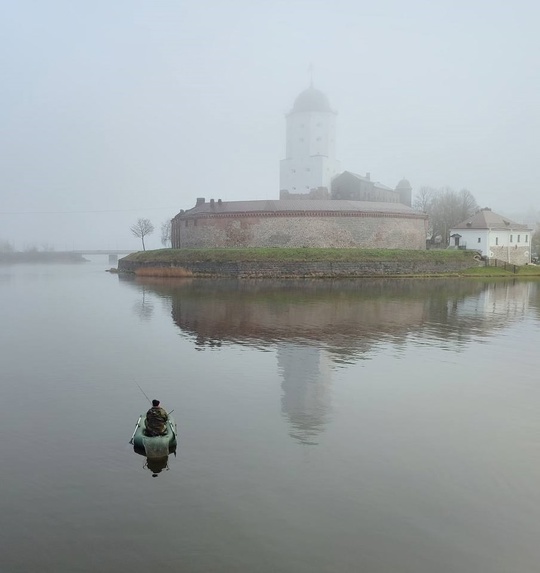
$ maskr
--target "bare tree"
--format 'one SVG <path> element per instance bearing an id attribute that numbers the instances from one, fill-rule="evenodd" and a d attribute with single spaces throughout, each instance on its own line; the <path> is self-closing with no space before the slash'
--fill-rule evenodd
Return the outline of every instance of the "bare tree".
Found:
<path id="1" fill-rule="evenodd" d="M 171 244 L 171 220 L 169 219 L 161 224 L 161 242 L 163 246 L 167 246 Z"/>
<path id="2" fill-rule="evenodd" d="M 428 214 L 431 239 L 431 243 L 439 241 L 446 246 L 449 241 L 449 233 L 451 228 L 462 222 L 472 215 L 477 211 L 478 207 L 475 199 L 471 192 L 466 189 L 457 192 L 448 187 L 437 190 L 427 187 L 421 187 L 414 200 L 414 207 Z"/>
<path id="3" fill-rule="evenodd" d="M 430 187 L 424 186 L 419 189 L 414 198 L 413 203 L 413 208 L 424 213 L 428 213 L 434 198 L 437 193 L 437 190 Z"/>
<path id="4" fill-rule="evenodd" d="M 145 251 L 144 237 L 150 234 L 154 231 L 154 227 L 149 219 L 143 218 L 139 218 L 136 223 L 130 227 L 130 229 L 133 235 L 141 239 L 142 243 L 143 251 Z"/>
<path id="5" fill-rule="evenodd" d="M 4 240 L 0 240 L 0 252 L 5 253 L 10 253 L 15 251 L 15 250 L 12 244 L 8 241 Z"/>
<path id="6" fill-rule="evenodd" d="M 462 222 L 466 219 L 472 216 L 478 209 L 478 205 L 473 195 L 470 191 L 466 189 L 462 189 L 459 193 L 459 197 L 461 209 L 461 217 L 459 222 Z"/>
<path id="7" fill-rule="evenodd" d="M 538 223 L 537 224 L 536 229 L 533 234 L 532 237 L 531 242 L 532 252 L 533 252 L 536 259 L 540 256 L 540 222 Z"/>

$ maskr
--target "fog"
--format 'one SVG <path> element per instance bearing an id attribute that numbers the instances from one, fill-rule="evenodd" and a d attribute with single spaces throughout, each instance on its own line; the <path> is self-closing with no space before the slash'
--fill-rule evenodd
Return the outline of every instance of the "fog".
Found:
<path id="1" fill-rule="evenodd" d="M 495 2 L 301 1 L 234 1 L 126 0 L 82 2 L 3 2 L 0 18 L 0 52 L 2 75 L 0 86 L 0 241 L 8 240 L 18 249 L 45 245 L 58 250 L 92 248 L 141 248 L 128 228 L 140 217 L 150 218 L 157 230 L 146 241 L 148 249 L 160 247 L 160 223 L 195 204 L 196 197 L 232 200 L 279 198 L 279 161 L 285 153 L 285 117 L 298 93 L 309 86 L 311 64 L 314 85 L 326 94 L 337 113 L 337 156 L 345 170 L 366 173 L 392 188 L 405 176 L 416 192 L 420 186 L 468 188 L 479 204 L 509 216 L 540 216 L 538 142 L 540 129 L 538 5 L 531 1 Z"/>

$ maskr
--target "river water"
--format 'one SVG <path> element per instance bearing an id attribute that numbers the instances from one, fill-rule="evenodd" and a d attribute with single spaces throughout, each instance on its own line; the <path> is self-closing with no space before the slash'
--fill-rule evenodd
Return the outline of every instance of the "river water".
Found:
<path id="1" fill-rule="evenodd" d="M 514 573 L 537 572 L 540 559 L 540 282 L 468 280 L 242 281 L 133 279 L 107 273 L 105 261 L 96 260 L 79 266 L 0 266 L 1 450 L 1 573 L 109 573 L 156 570 L 210 573 L 342 573 Z M 138 417 L 149 406 L 138 386 L 173 412 L 179 432 L 178 450 L 157 468 L 128 444 Z"/>

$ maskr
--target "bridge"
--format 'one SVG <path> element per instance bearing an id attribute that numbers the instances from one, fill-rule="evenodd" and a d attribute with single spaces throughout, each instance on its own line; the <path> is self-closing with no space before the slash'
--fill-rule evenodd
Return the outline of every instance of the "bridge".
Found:
<path id="1" fill-rule="evenodd" d="M 82 249 L 78 250 L 64 251 L 67 253 L 82 255 L 104 255 L 109 257 L 109 263 L 117 263 L 119 255 L 126 255 L 139 251 L 136 249 L 128 249 L 130 250 L 122 249 Z"/>

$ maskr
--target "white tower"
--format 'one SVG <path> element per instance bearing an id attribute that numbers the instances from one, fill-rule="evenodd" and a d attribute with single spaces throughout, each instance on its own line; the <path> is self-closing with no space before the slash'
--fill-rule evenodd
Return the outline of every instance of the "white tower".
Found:
<path id="1" fill-rule="evenodd" d="M 336 113 L 330 107 L 327 97 L 320 91 L 311 86 L 297 96 L 290 114 L 286 115 L 286 158 L 280 161 L 280 196 L 286 199 L 287 194 L 308 194 L 311 190 L 323 188 L 330 192 L 331 179 L 340 172 L 340 165 L 335 156 L 335 135 Z"/>

